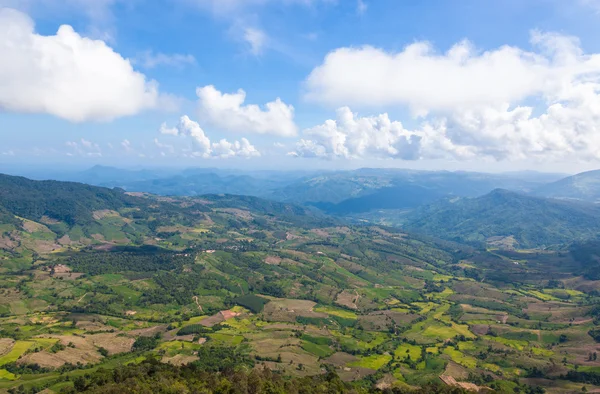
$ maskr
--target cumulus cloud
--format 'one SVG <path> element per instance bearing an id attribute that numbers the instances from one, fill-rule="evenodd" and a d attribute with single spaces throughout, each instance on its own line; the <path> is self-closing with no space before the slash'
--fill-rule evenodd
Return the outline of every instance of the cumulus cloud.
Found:
<path id="1" fill-rule="evenodd" d="M 564 85 L 582 82 L 592 73 L 598 73 L 600 55 L 583 55 L 577 39 L 556 34 L 534 32 L 530 39 L 537 52 L 529 52 L 516 47 L 506 46 L 490 51 L 480 52 L 468 40 L 458 43 L 445 53 L 437 53 L 428 42 L 419 42 L 409 45 L 400 52 L 394 53 L 371 47 L 337 49 L 326 56 L 324 63 L 313 70 L 306 81 L 307 97 L 312 100 L 333 104 L 374 105 L 406 105 L 419 113 L 477 106 L 511 103 L 533 96 L 552 96 L 560 92 Z"/>
<path id="2" fill-rule="evenodd" d="M 179 123 L 174 127 L 170 129 L 164 122 L 159 129 L 162 134 L 191 137 L 192 141 L 192 151 L 191 156 L 204 158 L 217 157 L 221 158 L 240 157 L 248 158 L 260 156 L 260 152 L 244 137 L 239 141 L 230 142 L 225 139 L 212 143 L 199 124 L 190 119 L 187 115 L 183 115 L 180 119 Z"/>
<path id="3" fill-rule="evenodd" d="M 183 68 L 184 66 L 197 64 L 194 56 L 189 54 L 173 54 L 155 53 L 152 51 L 146 51 L 139 54 L 135 59 L 134 63 L 139 64 L 143 67 L 149 69 L 164 66 L 179 68 Z"/>
<path id="4" fill-rule="evenodd" d="M 485 158 L 500 161 L 535 160 L 539 161 L 570 160 L 593 161 L 600 160 L 600 97 L 595 93 L 582 91 L 582 101 L 571 105 L 559 103 L 551 105 L 546 112 L 538 116 L 533 115 L 534 109 L 530 107 L 505 108 L 486 108 L 467 110 L 442 117 L 425 120 L 418 128 L 411 130 L 404 128 L 400 122 L 390 120 L 388 114 L 366 117 L 357 116 L 346 107 L 338 109 L 337 120 L 327 120 L 324 124 L 304 130 L 304 138 L 297 142 L 295 150 L 288 154 L 292 156 L 329 159 L 342 158 L 387 158 L 409 160 L 432 159 L 468 160 Z"/>
<path id="5" fill-rule="evenodd" d="M 341 158 L 351 159 L 368 157 L 375 158 L 398 158 L 407 160 L 419 158 L 421 147 L 421 137 L 415 133 L 405 130 L 400 122 L 392 122 L 387 114 L 370 117 L 358 117 L 347 107 L 343 107 L 337 110 L 337 120 L 327 120 L 324 124 L 305 130 L 304 135 L 307 139 L 302 139 L 297 143 L 295 151 L 288 153 L 293 156 L 322 158 L 326 159 Z"/>
<path id="6" fill-rule="evenodd" d="M 248 104 L 244 105 L 246 97 L 245 91 L 241 89 L 234 93 L 222 93 L 213 86 L 208 86 L 197 88 L 198 106 L 200 117 L 212 125 L 222 130 L 238 132 L 248 132 L 262 134 L 270 134 L 282 136 L 293 136 L 297 134 L 297 128 L 293 120 L 294 114 L 293 106 L 285 104 L 280 98 L 268 103 L 261 109 L 258 105 Z"/>
<path id="7" fill-rule="evenodd" d="M 61 26 L 55 35 L 45 36 L 35 33 L 33 21 L 25 14 L 19 11 L 8 9 L 0 9 L 0 58 L 9 60 L 0 62 L 0 108 L 6 111 L 30 113 L 46 113 L 75 122 L 94 120 L 106 121 L 123 116 L 132 115 L 146 109 L 155 107 L 160 100 L 157 84 L 153 81 L 148 81 L 143 74 L 135 71 L 129 62 L 102 41 L 82 37 L 68 25 Z"/>
<path id="8" fill-rule="evenodd" d="M 374 48 L 340 49 L 329 54 L 323 64 L 312 72 L 307 81 L 309 98 L 332 104 L 350 102 L 362 107 L 375 104 L 406 106 L 422 117 L 415 130 L 405 130 L 399 122 L 390 122 L 386 114 L 373 117 L 358 118 L 346 108 L 339 110 L 337 120 L 306 130 L 293 155 L 319 157 L 380 157 L 472 159 L 485 157 L 497 160 L 555 160 L 559 159 L 600 160 L 600 54 L 585 54 L 576 38 L 551 33 L 545 34 L 534 32 L 531 39 L 536 51 L 530 52 L 507 46 L 489 52 L 477 52 L 469 42 L 461 42 L 444 54 L 436 54 L 427 43 L 412 44 L 399 53 L 391 54 Z"/>

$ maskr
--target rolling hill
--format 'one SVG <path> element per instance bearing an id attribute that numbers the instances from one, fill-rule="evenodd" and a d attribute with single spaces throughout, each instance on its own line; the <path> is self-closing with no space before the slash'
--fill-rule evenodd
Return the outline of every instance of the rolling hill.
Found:
<path id="1" fill-rule="evenodd" d="M 542 186 L 534 190 L 533 194 L 540 196 L 565 199 L 572 199 L 600 203 L 600 170 L 595 170 L 574 175 Z"/>
<path id="2" fill-rule="evenodd" d="M 497 189 L 486 195 L 476 198 L 460 198 L 448 200 L 417 209 L 408 215 L 403 228 L 447 239 L 469 243 L 502 242 L 503 239 L 510 243 L 513 238 L 517 246 L 524 248 L 546 247 L 570 243 L 574 241 L 594 238 L 600 234 L 600 207 L 590 204 L 534 197 L 505 190 Z"/>

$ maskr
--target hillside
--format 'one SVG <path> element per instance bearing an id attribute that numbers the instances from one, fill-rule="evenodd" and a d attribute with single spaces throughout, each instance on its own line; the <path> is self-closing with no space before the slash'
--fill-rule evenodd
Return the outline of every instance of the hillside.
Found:
<path id="1" fill-rule="evenodd" d="M 573 199 L 591 202 L 600 203 L 600 170 L 595 170 L 574 175 L 540 187 L 534 190 L 534 194 L 538 196 L 567 199 Z"/>
<path id="2" fill-rule="evenodd" d="M 464 198 L 444 201 L 421 208 L 408 215 L 403 227 L 410 231 L 415 231 L 448 239 L 471 243 L 502 242 L 502 238 L 514 238 L 520 248 L 548 247 L 553 245 L 568 244 L 574 241 L 593 238 L 600 234 L 600 207 L 595 205 L 534 197 L 499 189 L 479 198 Z"/>
<path id="3" fill-rule="evenodd" d="M 233 227 L 239 226 L 240 221 L 258 219 L 247 211 L 252 210 L 257 216 L 276 217 L 279 222 L 288 222 L 300 227 L 322 222 L 329 223 L 335 222 L 304 207 L 265 200 L 254 197 L 231 195 L 206 195 L 201 198 L 185 198 L 175 199 L 142 193 L 129 194 L 120 189 L 111 189 L 70 182 L 48 181 L 35 181 L 20 177 L 0 175 L 0 216 L 3 231 L 1 241 L 7 245 L 25 245 L 34 252 L 58 250 L 64 247 L 79 247 L 103 243 L 118 244 L 154 244 L 165 234 L 173 234 L 165 242 L 169 245 L 183 247 L 193 242 L 193 236 L 180 237 L 178 232 L 170 229 L 191 226 L 197 223 L 215 221 L 226 223 Z M 210 218 L 209 212 L 214 213 L 214 217 Z"/>
<path id="4" fill-rule="evenodd" d="M 546 386 L 561 394 L 584 385 L 595 391 L 600 363 L 590 352 L 600 347 L 595 341 L 600 312 L 590 306 L 600 304 L 600 283 L 589 260 L 597 259 L 598 249 L 593 243 L 558 252 L 487 251 L 378 226 L 356 226 L 317 214 L 304 207 L 246 196 L 208 195 L 195 198 L 159 197 L 143 193 L 126 194 L 121 191 L 68 183 L 38 182 L 5 177 L 6 195 L 31 194 L 25 211 L 31 219 L 14 215 L 18 199 L 6 199 L 10 204 L 0 216 L 0 391 L 38 392 L 46 388 L 57 393 L 91 392 L 158 391 L 238 392 L 232 388 L 254 387 L 252 392 L 329 392 L 372 393 L 386 387 L 397 393 L 458 393 L 463 384 L 491 387 L 496 393 L 539 392 L 531 386 Z M 52 202 L 68 198 L 61 191 L 69 190 L 69 203 L 80 203 L 82 218 L 71 226 L 52 210 Z M 496 199 L 515 199 L 498 190 Z"/>

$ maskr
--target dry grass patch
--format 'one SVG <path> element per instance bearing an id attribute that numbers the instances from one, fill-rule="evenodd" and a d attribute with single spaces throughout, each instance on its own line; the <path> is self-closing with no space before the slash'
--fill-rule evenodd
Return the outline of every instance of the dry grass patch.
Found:
<path id="1" fill-rule="evenodd" d="M 321 318 L 326 318 L 329 316 L 325 313 L 319 313 L 312 311 L 316 303 L 312 301 L 291 299 L 273 299 L 265 305 L 263 312 L 266 321 L 272 321 L 295 322 L 297 316 Z"/>
<path id="2" fill-rule="evenodd" d="M 141 336 L 146 337 L 151 337 L 157 334 L 158 333 L 163 333 L 167 331 L 167 325 L 160 325 L 156 326 L 128 331 L 128 335 L 135 337 Z M 179 330 L 177 329 L 173 331 L 177 332 Z"/>
<path id="3" fill-rule="evenodd" d="M 110 355 L 120 353 L 129 352 L 131 349 L 136 339 L 129 337 L 120 336 L 116 333 L 102 333 L 91 335 L 86 337 L 86 340 L 90 341 L 94 346 L 104 348 L 108 351 Z"/>
<path id="4" fill-rule="evenodd" d="M 331 364 L 335 366 L 342 367 L 350 363 L 358 361 L 357 357 L 348 353 L 342 352 L 338 352 L 322 360 L 324 363 Z"/>
<path id="5" fill-rule="evenodd" d="M 51 368 L 57 368 L 67 363 L 75 365 L 79 363 L 84 364 L 97 363 L 102 357 L 97 352 L 95 348 L 92 350 L 86 350 L 67 347 L 66 349 L 53 354 L 46 351 L 43 351 L 26 355 L 17 361 L 17 363 L 22 365 L 33 364 L 37 364 L 42 367 Z"/>
<path id="6" fill-rule="evenodd" d="M 192 355 L 186 355 L 178 354 L 172 357 L 170 357 L 164 356 L 161 361 L 164 363 L 173 364 L 171 365 L 179 366 L 186 365 L 200 359 L 196 356 Z"/>

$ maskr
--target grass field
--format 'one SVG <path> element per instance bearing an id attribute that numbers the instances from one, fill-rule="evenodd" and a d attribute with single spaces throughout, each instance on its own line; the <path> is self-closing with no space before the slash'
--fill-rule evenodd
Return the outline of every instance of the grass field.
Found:
<path id="1" fill-rule="evenodd" d="M 421 357 L 422 349 L 420 346 L 413 345 L 405 343 L 399 346 L 394 352 L 394 356 L 398 359 L 402 360 L 409 356 L 411 360 L 416 361 Z"/>
<path id="2" fill-rule="evenodd" d="M 26 341 L 17 341 L 9 352 L 0 358 L 0 366 L 13 362 L 17 361 L 21 355 L 23 355 L 28 349 L 34 345 L 34 342 Z"/>
<path id="3" fill-rule="evenodd" d="M 16 375 L 4 369 L 0 369 L 0 380 L 7 380 L 11 381 L 16 379 Z"/>
<path id="4" fill-rule="evenodd" d="M 319 345 L 311 342 L 305 341 L 302 344 L 302 348 L 308 352 L 315 355 L 316 356 L 321 357 L 325 357 L 329 356 L 335 352 L 328 346 L 326 345 Z"/>
<path id="5" fill-rule="evenodd" d="M 350 366 L 357 366 L 370 369 L 377 370 L 381 368 L 392 360 L 392 356 L 388 354 L 381 355 L 374 355 L 360 358 L 360 360 L 352 363 L 351 362 Z"/>

